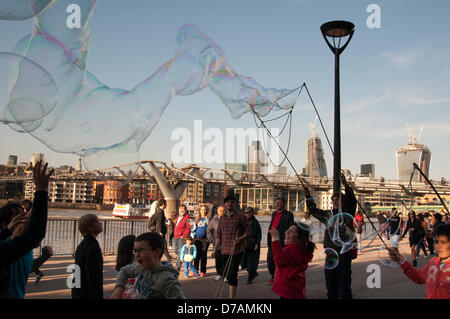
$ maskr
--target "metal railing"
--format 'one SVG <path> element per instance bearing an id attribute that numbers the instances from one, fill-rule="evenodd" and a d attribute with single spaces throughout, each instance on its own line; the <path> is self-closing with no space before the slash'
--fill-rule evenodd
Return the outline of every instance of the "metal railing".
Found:
<path id="1" fill-rule="evenodd" d="M 39 255 L 43 246 L 50 245 L 55 255 L 74 255 L 77 247 L 83 238 L 78 229 L 78 218 L 73 218 L 49 217 L 47 224 L 46 235 L 40 246 L 34 250 L 34 256 Z M 118 243 L 122 237 L 132 234 L 136 236 L 149 231 L 147 227 L 147 220 L 128 220 L 106 219 L 100 219 L 103 224 L 103 231 L 97 238 L 104 255 L 112 255 L 117 254 Z M 321 242 L 324 234 L 326 230 L 325 226 L 317 221 L 314 221 L 311 229 L 314 242 Z M 262 237 L 261 246 L 267 246 L 267 235 L 270 222 L 270 217 L 265 217 L 258 218 L 262 232 Z M 364 226 L 364 234 L 373 232 L 372 228 L 367 222 Z M 378 221 L 372 220 L 378 229 Z"/>
<path id="2" fill-rule="evenodd" d="M 46 235 L 39 248 L 35 249 L 34 254 L 36 255 L 40 253 L 41 247 L 49 245 L 53 248 L 54 255 L 74 255 L 77 247 L 83 238 L 78 229 L 78 218 L 53 218 L 49 217 L 47 225 Z M 137 236 L 148 231 L 147 225 L 147 221 L 127 220 L 100 219 L 103 225 L 103 232 L 98 235 L 97 239 L 104 255 L 116 254 L 119 240 L 124 236 L 133 234 Z"/>

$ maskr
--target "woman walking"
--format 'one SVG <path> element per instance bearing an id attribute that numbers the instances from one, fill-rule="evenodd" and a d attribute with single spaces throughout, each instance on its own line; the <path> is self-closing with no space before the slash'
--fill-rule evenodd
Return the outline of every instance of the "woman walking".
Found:
<path id="1" fill-rule="evenodd" d="M 194 261 L 195 268 L 200 269 L 200 277 L 206 277 L 207 259 L 207 254 L 209 246 L 209 242 L 207 238 L 207 229 L 209 221 L 207 216 L 208 214 L 208 208 L 203 205 L 200 209 L 195 221 L 196 225 L 194 241 L 194 244 L 197 248 L 197 253 L 198 251 L 197 257 Z"/>

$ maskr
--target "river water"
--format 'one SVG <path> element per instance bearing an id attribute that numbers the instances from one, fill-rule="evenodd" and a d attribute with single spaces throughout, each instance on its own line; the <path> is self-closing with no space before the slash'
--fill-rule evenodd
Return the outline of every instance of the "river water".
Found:
<path id="1" fill-rule="evenodd" d="M 67 209 L 49 209 L 49 217 L 51 217 L 48 224 L 46 237 L 43 243 L 45 245 L 51 245 L 54 249 L 56 254 L 67 254 L 71 253 L 82 239 L 77 229 L 77 223 L 74 221 L 53 220 L 59 217 L 62 219 L 77 219 L 82 216 L 90 213 L 95 214 L 101 218 L 104 222 L 104 232 L 99 235 L 98 240 L 102 248 L 106 252 L 115 252 L 117 247 L 118 241 L 124 236 L 130 234 L 138 235 L 147 231 L 147 227 L 146 220 L 136 220 L 132 221 L 114 217 L 112 217 L 112 211 L 83 210 Z M 324 233 L 327 228 L 313 217 L 311 227 L 312 240 L 319 244 L 323 239 Z M 262 234 L 262 245 L 266 245 L 268 230 L 271 218 L 270 216 L 255 216 L 260 223 Z M 372 227 L 366 222 L 367 233 L 373 233 Z M 295 217 L 296 222 L 300 221 L 301 217 Z M 375 219 L 374 224 L 378 229 L 378 224 Z"/>

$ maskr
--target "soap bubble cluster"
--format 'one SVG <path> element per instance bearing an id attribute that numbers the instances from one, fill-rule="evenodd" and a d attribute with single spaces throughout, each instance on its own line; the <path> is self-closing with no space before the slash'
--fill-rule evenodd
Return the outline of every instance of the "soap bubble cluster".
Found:
<path id="1" fill-rule="evenodd" d="M 165 109 L 175 95 L 181 96 L 194 94 L 208 87 L 215 93 L 230 112 L 233 118 L 238 118 L 249 111 L 264 116 L 273 109 L 291 109 L 298 98 L 298 90 L 264 88 L 252 78 L 238 73 L 227 63 L 224 50 L 192 23 L 179 28 L 175 41 L 174 56 L 161 66 L 150 76 L 130 90 L 109 87 L 87 70 L 87 63 L 91 32 L 92 15 L 96 4 L 95 0 L 62 0 L 57 1 L 7 1 L 2 3 L 0 19 L 15 20 L 36 16 L 33 32 L 18 42 L 13 53 L 0 53 L 0 61 L 3 71 L 0 80 L 1 85 L 3 110 L 0 121 L 17 131 L 29 133 L 52 150 L 63 153 L 72 153 L 82 157 L 86 170 L 100 170 L 104 176 L 126 176 L 131 179 L 139 166 L 139 148 L 157 125 Z M 73 3 L 81 7 L 81 28 L 70 29 L 65 26 L 67 17 L 66 8 Z M 125 170 L 119 168 L 120 163 L 136 163 Z"/>

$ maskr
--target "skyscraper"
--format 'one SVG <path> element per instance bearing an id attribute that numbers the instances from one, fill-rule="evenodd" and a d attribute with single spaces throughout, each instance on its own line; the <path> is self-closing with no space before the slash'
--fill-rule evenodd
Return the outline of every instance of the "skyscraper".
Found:
<path id="1" fill-rule="evenodd" d="M 36 163 L 40 160 L 44 161 L 44 154 L 40 153 L 33 153 L 30 158 L 30 162 L 31 162 L 34 167 Z"/>
<path id="2" fill-rule="evenodd" d="M 9 155 L 8 158 L 7 165 L 17 165 L 18 156 L 16 155 Z"/>
<path id="3" fill-rule="evenodd" d="M 324 159 L 324 154 L 322 146 L 321 140 L 318 136 L 315 130 L 315 124 L 309 124 L 310 128 L 312 132 L 312 138 L 308 139 L 307 144 L 307 156 L 305 170 L 307 176 L 312 177 L 327 177 L 327 172 L 326 163 Z"/>
<path id="4" fill-rule="evenodd" d="M 396 157 L 398 174 L 398 179 L 401 180 L 409 181 L 414 168 L 412 163 L 416 163 L 422 171 L 428 178 L 429 174 L 429 171 L 431 159 L 431 153 L 428 147 L 422 144 L 418 143 L 414 135 L 411 132 L 409 136 L 409 141 L 408 145 L 399 148 L 396 153 Z M 425 180 L 421 174 L 415 169 L 412 181 L 424 182 Z"/>
<path id="5" fill-rule="evenodd" d="M 248 148 L 248 172 L 259 173 L 263 172 L 265 167 L 266 165 L 267 167 L 267 162 L 266 157 L 264 151 L 261 146 L 261 142 L 259 141 L 253 141 L 251 145 Z"/>
<path id="6" fill-rule="evenodd" d="M 361 164 L 361 175 L 370 176 L 375 176 L 375 164 Z"/>

